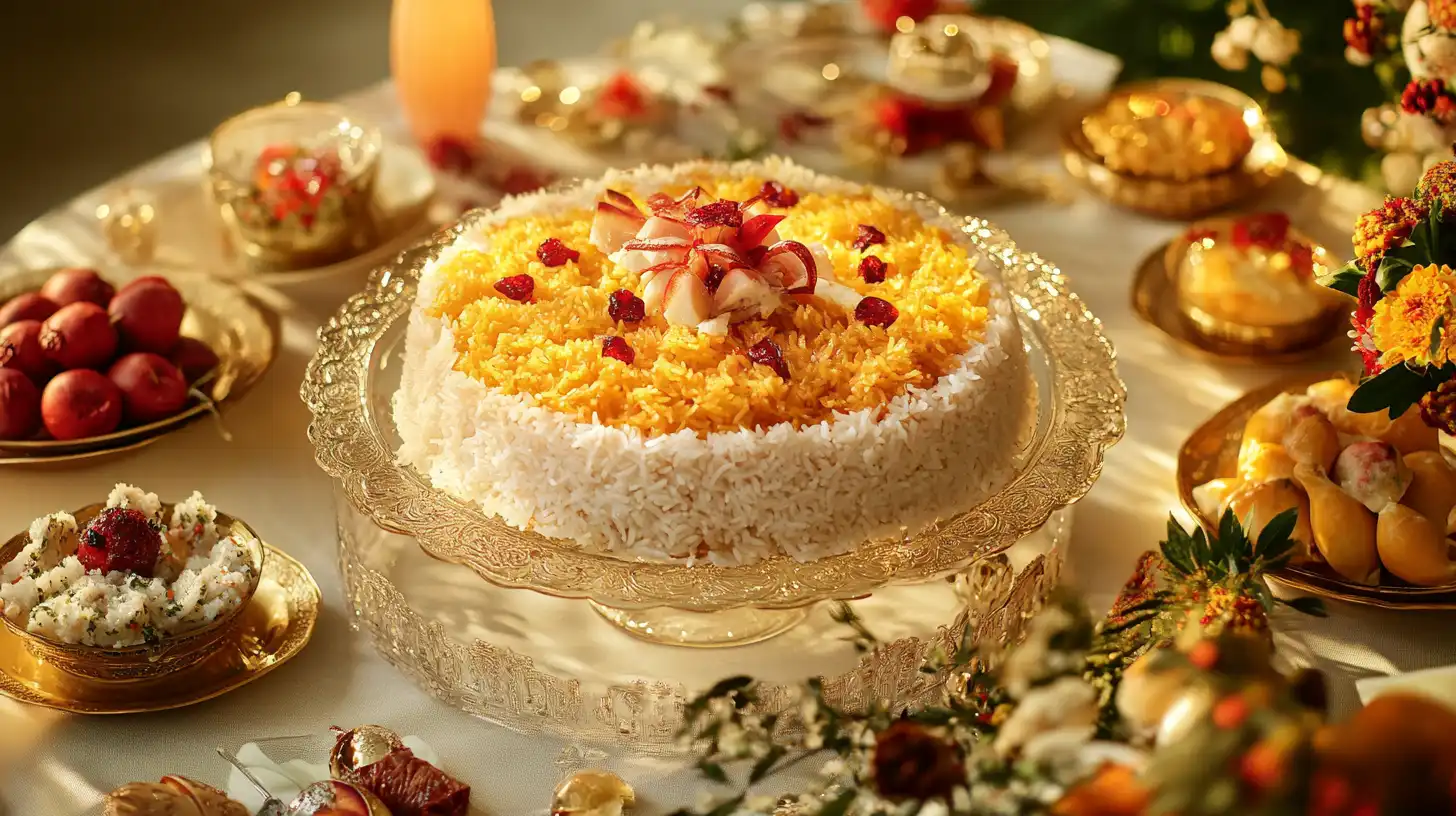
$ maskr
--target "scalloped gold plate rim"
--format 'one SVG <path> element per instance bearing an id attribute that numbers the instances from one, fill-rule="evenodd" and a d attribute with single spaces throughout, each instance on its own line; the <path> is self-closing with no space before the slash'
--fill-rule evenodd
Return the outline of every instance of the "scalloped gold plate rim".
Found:
<path id="1" fill-rule="evenodd" d="M 1005 234 L 980 219 L 960 219 L 969 241 L 999 266 L 1031 342 L 1045 349 L 1050 389 L 1050 416 L 1028 462 L 1006 488 L 979 506 L 905 539 L 871 542 L 846 554 L 807 562 L 781 558 L 736 567 L 692 566 L 620 559 L 519 530 L 430 486 L 423 477 L 395 463 L 395 455 L 367 407 L 370 357 L 391 326 L 407 317 L 422 266 L 485 214 L 479 210 L 373 273 L 365 290 L 353 296 L 320 331 L 320 346 L 305 375 L 301 396 L 314 415 L 308 431 L 320 467 L 338 481 L 351 502 L 387 530 L 415 537 L 427 553 L 443 561 L 467 564 L 484 579 L 505 587 L 528 588 L 554 596 L 589 599 L 617 608 L 669 606 L 695 612 L 749 606 L 780 608 L 864 595 L 886 584 L 928 580 L 954 572 L 973 560 L 1001 552 L 1044 523 L 1053 511 L 1081 499 L 1100 475 L 1104 452 L 1123 436 L 1125 387 L 1115 372 L 1114 353 L 1097 320 L 1069 288 L 1062 272 L 1033 254 L 1022 252 Z M 944 208 L 923 195 L 884 190 L 950 217 Z M 723 165 L 709 165 L 716 172 L 735 172 Z"/>
<path id="2" fill-rule="evenodd" d="M 198 336 L 188 331 L 189 323 L 220 358 L 218 371 L 208 383 L 208 395 L 218 409 L 244 396 L 265 374 L 276 359 L 280 343 L 266 310 L 230 283 L 199 273 L 169 273 L 165 277 L 178 289 L 187 304 L 188 313 L 184 320 L 184 336 Z M 145 446 L 211 412 L 208 405 L 193 398 L 182 411 L 158 421 L 78 440 L 0 440 L 0 465 L 55 463 L 125 452 Z M 37 289 L 58 268 L 43 268 L 6 273 L 0 280 L 0 301 Z M 111 283 L 123 283 L 146 272 L 142 271 L 124 276 L 104 275 Z"/>
<path id="3" fill-rule="evenodd" d="M 1177 239 L 1160 245 L 1147 255 L 1135 270 L 1130 302 L 1134 312 L 1142 322 L 1157 330 L 1182 348 L 1211 360 L 1252 365 L 1279 365 L 1305 360 L 1329 348 L 1339 333 L 1336 329 L 1327 337 L 1307 346 L 1299 346 L 1281 351 L 1266 351 L 1253 346 L 1205 336 L 1195 331 L 1179 311 L 1167 270 L 1166 255 Z"/>
<path id="4" fill-rule="evenodd" d="M 262 678 L 298 655 L 308 643 L 315 630 L 321 606 L 321 591 L 306 567 L 282 551 L 265 544 L 264 569 L 257 592 L 242 614 L 238 631 L 229 637 L 225 648 L 198 665 L 161 677 L 131 682 L 93 681 L 65 674 L 33 659 L 21 640 L 9 632 L 0 629 L 0 695 L 27 704 L 83 715 L 112 715 L 156 712 L 184 707 L 211 700 Z"/>
<path id="5" fill-rule="evenodd" d="M 1313 383 L 1348 375 L 1344 372 L 1321 372 L 1296 375 L 1249 392 L 1223 408 L 1194 430 L 1181 446 L 1178 454 L 1176 480 L 1180 502 L 1198 523 L 1210 531 L 1216 529 L 1215 521 L 1201 513 L 1193 496 L 1193 489 L 1211 479 L 1231 474 L 1246 421 L 1250 415 L 1279 394 L 1301 392 Z M 1305 592 L 1354 604 L 1397 610 L 1456 610 L 1456 587 L 1366 586 L 1304 568 L 1287 567 L 1269 574 L 1274 580 Z"/>

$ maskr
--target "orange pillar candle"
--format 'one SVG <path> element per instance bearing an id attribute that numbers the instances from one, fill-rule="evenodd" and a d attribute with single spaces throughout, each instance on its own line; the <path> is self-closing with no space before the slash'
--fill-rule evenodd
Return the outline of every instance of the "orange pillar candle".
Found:
<path id="1" fill-rule="evenodd" d="M 445 141 L 471 149 L 479 142 L 481 124 L 490 101 L 490 82 L 496 63 L 496 43 L 491 0 L 394 0 L 391 19 L 391 65 L 397 96 L 416 141 L 427 150 Z"/>

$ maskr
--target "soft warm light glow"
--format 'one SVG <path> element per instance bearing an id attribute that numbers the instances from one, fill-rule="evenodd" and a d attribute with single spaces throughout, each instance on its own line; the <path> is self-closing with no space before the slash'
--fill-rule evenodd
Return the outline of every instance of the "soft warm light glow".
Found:
<path id="1" fill-rule="evenodd" d="M 1244 108 L 1242 119 L 1245 125 L 1252 128 L 1257 125 L 1263 120 L 1260 111 L 1255 108 Z"/>
<path id="2" fill-rule="evenodd" d="M 958 25 L 952 23 L 945 26 L 943 30 L 946 37 L 953 37 L 958 35 L 960 30 Z"/>
<path id="3" fill-rule="evenodd" d="M 285 95 L 283 103 L 288 106 L 297 106 L 302 100 L 302 96 L 300 92 L 296 91 L 292 91 Z"/>
<path id="4" fill-rule="evenodd" d="M 580 89 L 574 86 L 568 86 L 561 91 L 559 95 L 559 99 L 562 104 L 569 105 L 577 103 L 580 99 L 582 94 Z"/>
<path id="5" fill-rule="evenodd" d="M 822 75 L 824 79 L 832 81 L 838 78 L 841 73 L 840 67 L 835 63 L 827 63 L 822 70 Z"/>
<path id="6" fill-rule="evenodd" d="M 542 89 L 536 86 L 531 86 L 523 89 L 520 95 L 523 102 L 530 103 L 538 101 L 542 95 Z"/>
<path id="7" fill-rule="evenodd" d="M 915 21 L 911 18 L 907 16 L 902 16 L 896 19 L 895 28 L 902 33 L 909 33 L 915 29 Z"/>

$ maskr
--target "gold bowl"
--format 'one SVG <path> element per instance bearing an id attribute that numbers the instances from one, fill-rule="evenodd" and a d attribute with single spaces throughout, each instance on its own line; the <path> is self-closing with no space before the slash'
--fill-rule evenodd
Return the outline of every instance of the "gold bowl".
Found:
<path id="1" fill-rule="evenodd" d="M 1245 425 L 1254 412 L 1282 393 L 1301 393 L 1312 384 L 1347 375 L 1340 372 L 1317 372 L 1297 375 L 1251 391 L 1220 410 L 1191 433 L 1178 452 L 1176 480 L 1180 502 L 1196 521 L 1212 532 L 1217 529 L 1217 520 L 1208 517 L 1199 508 L 1193 492 L 1196 487 L 1215 479 L 1235 474 Z M 1360 605 L 1403 610 L 1456 610 L 1456 587 L 1422 587 L 1399 584 L 1364 585 L 1344 579 L 1322 565 L 1287 566 L 1269 574 L 1274 580 L 1304 592 Z"/>
<path id="2" fill-rule="evenodd" d="M 28 631 L 8 617 L 0 615 L 7 630 L 22 642 L 36 660 L 47 663 L 66 673 L 91 680 L 126 682 L 156 678 L 191 667 L 217 652 L 234 630 L 257 590 L 264 566 L 264 544 L 254 531 L 242 521 L 218 512 L 219 537 L 234 536 L 252 553 L 253 562 L 248 589 L 242 602 L 230 613 L 201 627 L 151 643 L 119 648 L 108 648 L 65 643 Z M 20 532 L 10 538 L 0 550 L 0 565 L 14 559 L 29 542 L 28 532 Z M 105 508 L 104 503 L 95 503 L 73 512 L 78 527 L 82 527 Z M 63 556 L 74 554 L 80 539 L 72 536 L 62 544 Z M 174 504 L 163 504 L 163 513 L 170 513 Z"/>
<path id="3" fill-rule="evenodd" d="M 1165 79 L 1121 86 L 1071 118 L 1063 133 L 1062 158 L 1068 172 L 1104 198 L 1127 209 L 1170 220 L 1188 220 L 1222 209 L 1260 190 L 1282 174 L 1289 160 L 1257 102 L 1233 88 L 1216 83 L 1186 79 Z M 1227 169 L 1180 178 L 1114 170 L 1094 148 L 1083 129 L 1084 118 L 1107 107 L 1110 101 L 1133 94 L 1171 95 L 1222 103 L 1241 110 L 1251 143 L 1242 160 Z"/>

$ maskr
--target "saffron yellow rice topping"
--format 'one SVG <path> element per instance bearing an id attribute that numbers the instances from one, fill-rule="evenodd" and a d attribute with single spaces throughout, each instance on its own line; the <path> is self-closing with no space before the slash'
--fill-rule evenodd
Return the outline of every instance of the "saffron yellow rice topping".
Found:
<path id="1" fill-rule="evenodd" d="M 506 221 L 485 232 L 489 252 L 464 251 L 441 267 L 442 280 L 431 313 L 448 321 L 455 336 L 458 370 L 503 393 L 525 395 L 539 405 L 589 423 L 636 428 L 651 437 L 689 429 L 699 434 L 792 423 L 796 428 L 824 421 L 835 413 L 882 407 L 909 387 L 927 388 L 956 366 L 958 357 L 984 338 L 990 290 L 966 252 L 945 231 L 868 194 L 847 196 L 805 193 L 777 228 L 782 239 L 824 244 L 832 258 L 837 281 L 894 304 L 900 316 L 888 329 L 864 325 L 838 306 L 809 296 L 766 319 L 735 324 L 723 338 L 669 325 L 652 313 L 640 324 L 618 324 L 608 314 L 608 295 L 621 288 L 642 295 L 643 283 L 588 243 L 593 213 L 584 209 Z M 663 191 L 675 196 L 698 184 L 714 197 L 744 201 L 759 191 L 764 179 L 711 180 L 703 177 Z M 788 381 L 746 357 L 747 348 L 769 336 L 781 347 L 791 375 Z M 536 257 L 539 244 L 553 236 L 581 253 L 579 261 L 548 269 Z M 497 280 L 524 273 L 535 280 L 534 301 L 519 304 L 493 289 Z M 883 283 L 866 284 L 857 273 L 862 256 L 873 254 L 892 265 Z M 636 354 L 631 365 L 602 355 L 602 337 L 623 336 Z M 876 226 L 887 240 L 862 252 L 852 247 L 859 224 Z M 650 191 L 629 191 L 641 205 Z"/>

